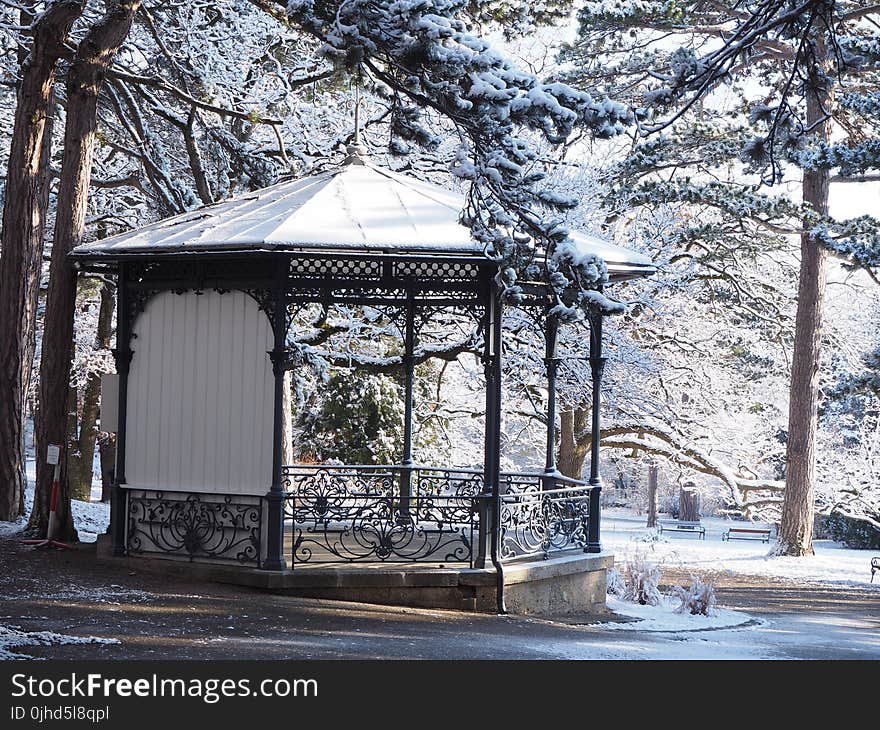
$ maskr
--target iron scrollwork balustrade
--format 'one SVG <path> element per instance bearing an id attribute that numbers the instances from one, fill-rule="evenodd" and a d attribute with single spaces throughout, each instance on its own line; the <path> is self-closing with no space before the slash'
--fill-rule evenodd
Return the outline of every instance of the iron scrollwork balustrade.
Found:
<path id="1" fill-rule="evenodd" d="M 206 559 L 260 565 L 262 503 L 258 497 L 159 491 L 130 491 L 128 497 L 128 530 L 127 545 L 129 553 L 154 553 L 185 556 L 191 561 Z"/>
<path id="2" fill-rule="evenodd" d="M 286 496 L 285 519 L 292 536 L 291 558 L 293 563 L 357 562 L 420 562 L 473 564 L 475 539 L 479 531 L 478 501 L 489 498 L 481 492 L 483 485 L 482 473 L 474 470 L 435 469 L 416 466 L 410 469 L 411 494 L 401 497 L 399 486 L 402 474 L 408 468 L 400 466 L 323 466 L 287 466 L 284 470 Z"/>
<path id="3" fill-rule="evenodd" d="M 502 474 L 500 528 L 500 556 L 503 561 L 538 556 L 548 557 L 554 553 L 575 549 L 586 550 L 589 539 L 589 504 L 592 487 L 583 482 L 558 476 L 547 477 L 537 474 Z"/>

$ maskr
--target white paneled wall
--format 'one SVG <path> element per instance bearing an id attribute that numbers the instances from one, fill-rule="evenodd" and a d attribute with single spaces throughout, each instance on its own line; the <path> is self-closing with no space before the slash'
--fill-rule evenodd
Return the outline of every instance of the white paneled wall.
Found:
<path id="1" fill-rule="evenodd" d="M 168 292 L 155 295 L 133 325 L 133 356 L 128 383 L 128 406 L 126 424 L 126 480 L 129 487 L 140 488 L 263 495 L 272 483 L 273 375 L 267 351 L 273 348 L 271 324 L 252 298 L 241 292 L 195 294 L 191 292 L 180 295 Z"/>

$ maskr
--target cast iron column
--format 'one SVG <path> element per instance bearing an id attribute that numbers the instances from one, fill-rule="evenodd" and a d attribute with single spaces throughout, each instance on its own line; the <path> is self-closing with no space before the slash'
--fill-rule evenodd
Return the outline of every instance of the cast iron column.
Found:
<path id="1" fill-rule="evenodd" d="M 490 361 L 492 398 L 492 415 L 489 442 L 491 454 L 491 470 L 487 471 L 486 477 L 491 487 L 491 509 L 487 510 L 490 535 L 490 553 L 492 563 L 496 570 L 496 591 L 497 611 L 502 614 L 506 613 L 504 593 L 505 581 L 503 565 L 501 561 L 502 505 L 501 488 L 500 460 L 502 401 L 502 293 L 494 284 L 491 291 L 491 299 L 494 309 L 491 331 Z"/>
<path id="2" fill-rule="evenodd" d="M 544 484 L 546 488 L 552 489 L 555 485 L 554 477 L 557 470 L 555 452 L 556 420 L 556 403 L 557 389 L 556 385 L 558 366 L 559 361 L 556 354 L 559 322 L 557 317 L 548 312 L 546 313 L 545 332 L 545 361 L 548 393 L 546 435 L 546 460 Z"/>
<path id="3" fill-rule="evenodd" d="M 600 533 L 600 497 L 602 485 L 600 470 L 600 450 L 601 428 L 600 414 L 602 377 L 606 360 L 602 355 L 602 326 L 603 316 L 601 312 L 595 312 L 590 315 L 590 362 L 592 377 L 591 450 L 590 478 L 589 483 L 592 487 L 590 494 L 589 519 L 589 536 L 585 551 L 593 553 L 601 552 Z"/>
<path id="4" fill-rule="evenodd" d="M 410 505 L 412 470 L 413 466 L 412 450 L 413 428 L 413 394 L 415 359 L 414 355 L 415 341 L 415 307 L 414 294 L 411 287 L 407 293 L 405 316 L 404 347 L 403 363 L 404 367 L 404 437 L 401 474 L 400 479 L 400 513 L 402 517 L 408 516 Z"/>
<path id="5" fill-rule="evenodd" d="M 129 295 L 127 281 L 127 265 L 120 261 L 118 269 L 117 298 L 117 347 L 113 353 L 118 377 L 118 397 L 116 454 L 111 499 L 110 531 L 112 552 L 113 556 L 123 556 L 126 550 L 127 493 L 121 485 L 125 485 L 127 394 L 127 384 L 132 354 L 130 347 L 131 329 Z"/>
<path id="6" fill-rule="evenodd" d="M 490 552 L 490 535 L 494 535 L 493 518 L 495 511 L 494 498 L 498 490 L 499 434 L 500 424 L 498 386 L 500 382 L 500 360 L 498 342 L 496 336 L 496 324 L 500 326 L 500 304 L 495 288 L 489 278 L 484 284 L 484 304 L 485 308 L 483 361 L 485 382 L 484 455 L 483 485 L 478 506 L 480 518 L 477 549 L 475 555 L 475 567 L 485 568 Z M 493 536 L 492 545 L 496 544 Z"/>
<path id="7" fill-rule="evenodd" d="M 287 268 L 287 259 L 282 259 L 277 266 L 273 285 L 274 297 L 274 349 L 268 353 L 272 363 L 274 378 L 273 445 L 272 485 L 266 496 L 267 502 L 266 540 L 267 553 L 262 568 L 266 570 L 284 570 L 286 566 L 283 555 L 283 511 L 284 504 L 282 450 L 283 424 L 284 377 L 288 362 L 288 355 L 286 347 L 287 321 L 286 294 Z"/>

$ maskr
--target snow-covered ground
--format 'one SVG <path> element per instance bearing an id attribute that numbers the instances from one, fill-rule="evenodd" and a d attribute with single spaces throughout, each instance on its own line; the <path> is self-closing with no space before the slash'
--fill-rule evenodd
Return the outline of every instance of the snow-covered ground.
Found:
<path id="1" fill-rule="evenodd" d="M 17 627 L 0 625 L 0 660 L 12 660 L 33 659 L 33 657 L 23 653 L 9 650 L 26 646 L 79 644 L 119 644 L 120 642 L 116 639 L 85 636 L 73 636 L 46 631 L 26 632 Z"/>
<path id="2" fill-rule="evenodd" d="M 100 481 L 93 481 L 92 485 L 91 502 L 73 500 L 71 508 L 73 512 L 74 524 L 81 542 L 95 542 L 98 535 L 105 532 L 109 523 L 109 504 L 100 501 L 102 487 Z M 32 508 L 36 475 L 36 466 L 32 460 L 28 460 L 26 467 L 28 483 L 25 493 L 25 516 L 14 522 L 0 522 L 0 536 L 8 536 L 21 531 L 26 526 L 27 520 Z"/>
<path id="3" fill-rule="evenodd" d="M 616 562 L 621 563 L 636 552 L 642 552 L 647 559 L 659 566 L 687 570 L 696 575 L 712 572 L 758 576 L 801 584 L 808 583 L 864 588 L 871 586 L 880 592 L 880 580 L 871 584 L 870 561 L 877 551 L 849 549 L 831 540 L 814 540 L 815 556 L 800 558 L 768 556 L 771 545 L 755 540 L 722 541 L 721 535 L 729 526 L 746 524 L 705 516 L 701 521 L 706 529 L 705 540 L 687 534 L 665 533 L 659 536 L 656 530 L 645 527 L 645 517 L 620 508 L 610 508 L 603 511 L 602 530 L 603 547 L 614 554 Z"/>
<path id="4" fill-rule="evenodd" d="M 877 551 L 849 549 L 831 540 L 814 540 L 815 556 L 804 558 L 769 556 L 770 545 L 756 540 L 722 541 L 721 535 L 730 525 L 743 524 L 720 518 L 704 517 L 702 523 L 706 529 L 705 539 L 674 533 L 658 534 L 656 529 L 645 528 L 645 516 L 623 508 L 605 508 L 602 521 L 602 542 L 605 550 L 614 554 L 616 564 L 620 566 L 639 553 L 662 570 L 671 569 L 701 577 L 711 574 L 747 575 L 800 584 L 829 585 L 842 589 L 872 589 L 880 593 L 880 581 L 871 582 L 870 561 Z M 659 606 L 640 606 L 609 595 L 608 607 L 617 614 L 631 618 L 632 622 L 609 622 L 596 626 L 618 632 L 644 632 L 676 634 L 714 630 L 759 630 L 766 623 L 746 613 L 721 607 L 714 608 L 709 616 L 676 613 L 678 600 L 666 595 Z M 74 520 L 81 541 L 91 542 L 106 530 L 109 520 L 109 504 L 100 502 L 101 483 L 94 482 L 91 502 L 73 501 Z M 90 642 L 89 638 L 71 637 L 41 632 L 24 632 L 13 626 L 0 626 L 0 659 L 9 658 L 8 648 L 50 643 Z M 0 523 L 0 535 L 14 534 L 25 527 L 26 517 L 14 523 Z M 28 462 L 28 475 L 31 485 L 35 476 L 34 463 Z M 26 493 L 28 514 L 33 500 L 33 486 Z"/>
<path id="5" fill-rule="evenodd" d="M 729 527 L 745 523 L 705 516 L 701 521 L 706 530 L 705 539 L 682 533 L 663 533 L 645 527 L 646 516 L 621 508 L 608 508 L 603 511 L 602 542 L 604 549 L 614 554 L 616 565 L 621 566 L 638 554 L 660 568 L 661 573 L 667 568 L 701 577 L 711 574 L 746 575 L 804 585 L 834 586 L 843 590 L 868 588 L 880 592 L 880 581 L 871 582 L 870 561 L 877 551 L 849 549 L 831 540 L 814 540 L 815 556 L 801 558 L 769 556 L 772 544 L 754 540 L 722 541 L 722 534 Z M 679 601 L 666 595 L 659 606 L 640 606 L 609 595 L 607 606 L 616 613 L 633 618 L 634 622 L 602 624 L 603 629 L 676 633 L 686 631 L 760 626 L 764 623 L 744 613 L 716 607 L 709 617 L 675 613 Z"/>
<path id="6" fill-rule="evenodd" d="M 709 615 L 692 615 L 687 612 L 679 613 L 675 611 L 680 602 L 676 599 L 665 597 L 659 606 L 641 605 L 623 600 L 610 594 L 607 598 L 607 607 L 616 614 L 632 618 L 633 622 L 610 622 L 594 625 L 598 628 L 614 630 L 628 630 L 662 632 L 674 632 L 732 628 L 759 623 L 747 613 L 724 608 L 711 609 Z"/>

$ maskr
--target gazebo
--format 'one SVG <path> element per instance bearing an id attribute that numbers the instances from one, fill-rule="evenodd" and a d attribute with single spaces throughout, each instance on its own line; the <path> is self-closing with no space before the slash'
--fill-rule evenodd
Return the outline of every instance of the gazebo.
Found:
<path id="1" fill-rule="evenodd" d="M 523 283 L 524 301 L 545 329 L 548 402 L 545 465 L 514 474 L 501 471 L 503 299 L 497 280 L 498 264 L 457 220 L 464 202 L 455 193 L 375 165 L 355 148 L 339 168 L 286 182 L 74 249 L 71 255 L 78 267 L 118 278 L 117 372 L 118 376 L 117 453 L 109 535 L 100 545 L 114 559 L 149 562 L 156 570 L 192 570 L 227 580 L 313 596 L 479 610 L 560 613 L 604 607 L 605 571 L 613 559 L 600 548 L 599 405 L 603 367 L 601 313 L 589 315 L 593 439 L 589 482 L 560 475 L 554 457 L 558 326 L 548 288 L 538 281 Z M 382 466 L 283 463 L 285 371 L 298 366 L 287 338 L 297 308 L 313 303 L 372 308 L 395 320 L 402 338 L 404 425 L 401 463 Z M 485 375 L 485 439 L 482 469 L 420 464 L 413 460 L 413 392 L 415 363 L 422 327 L 440 312 L 457 312 L 471 319 L 478 330 Z M 645 256 L 577 232 L 572 238 L 583 253 L 597 253 L 606 263 L 611 283 L 652 274 L 654 267 Z"/>

